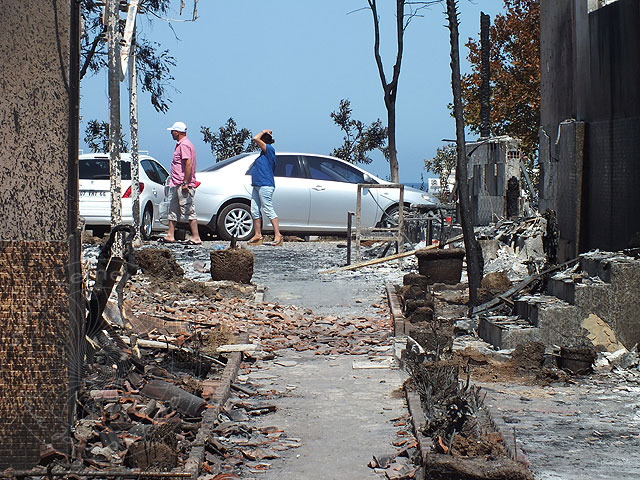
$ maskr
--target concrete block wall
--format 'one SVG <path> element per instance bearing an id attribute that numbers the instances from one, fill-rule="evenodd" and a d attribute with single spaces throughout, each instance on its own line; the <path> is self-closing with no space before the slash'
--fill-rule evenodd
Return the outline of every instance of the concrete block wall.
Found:
<path id="1" fill-rule="evenodd" d="M 557 275 L 549 280 L 547 287 L 548 295 L 530 295 L 517 298 L 513 311 L 519 319 L 524 319 L 532 328 L 523 328 L 520 321 L 501 322 L 499 318 L 480 319 L 479 333 L 482 338 L 500 348 L 513 348 L 517 345 L 533 341 L 540 341 L 548 345 L 573 346 L 588 345 L 587 332 L 582 326 L 582 322 L 590 316 L 595 315 L 606 323 L 614 332 L 618 341 L 629 349 L 640 342 L 640 261 L 619 253 L 595 251 L 582 255 L 579 262 L 584 275 L 576 277 Z"/>
<path id="2" fill-rule="evenodd" d="M 541 178 L 540 209 L 552 208 L 557 211 L 560 234 L 559 261 L 567 260 L 582 252 L 597 249 L 613 251 L 626 248 L 633 235 L 640 230 L 640 218 L 637 214 L 640 203 L 640 155 L 637 145 L 640 138 L 640 91 L 636 86 L 640 71 L 640 3 L 636 0 L 618 0 L 602 8 L 590 9 L 587 0 L 540 0 L 541 55 L 540 154 Z M 574 142 L 565 142 L 567 132 L 557 135 L 565 122 L 583 124 L 583 135 L 577 130 Z"/>
<path id="3" fill-rule="evenodd" d="M 574 346 L 582 344 L 583 335 L 578 312 L 578 308 L 565 302 L 559 300 L 555 303 L 551 304 L 543 304 L 538 307 L 538 327 L 540 331 L 540 340 L 547 345 L 554 345 Z"/>
<path id="4" fill-rule="evenodd" d="M 595 314 L 607 323 L 614 331 L 618 340 L 628 348 L 640 342 L 640 298 L 638 294 L 640 290 L 640 260 L 636 260 L 629 257 L 607 253 L 596 253 L 585 254 L 580 261 L 586 271 L 593 275 L 597 275 L 605 283 L 595 284 L 587 284 L 576 287 L 576 304 L 580 307 L 582 319 L 587 318 L 589 314 Z"/>
<path id="5" fill-rule="evenodd" d="M 0 184 L 0 288 L 0 467 L 30 468 L 38 464 L 41 446 L 49 444 L 69 454 L 68 432 L 71 419 L 72 389 L 78 382 L 79 368 L 71 366 L 79 360 L 82 318 L 84 311 L 81 286 L 80 237 L 78 226 L 78 175 L 77 171 L 79 92 L 79 2 L 72 0 L 43 1 L 3 0 L 0 23 Z"/>
<path id="6" fill-rule="evenodd" d="M 66 276 L 66 267 L 69 261 L 68 243 L 62 242 L 0 242 L 0 346 L 0 438 L 0 467 L 15 466 L 30 467 L 38 462 L 40 445 L 51 444 L 61 450 L 66 450 L 69 410 L 69 285 Z"/>

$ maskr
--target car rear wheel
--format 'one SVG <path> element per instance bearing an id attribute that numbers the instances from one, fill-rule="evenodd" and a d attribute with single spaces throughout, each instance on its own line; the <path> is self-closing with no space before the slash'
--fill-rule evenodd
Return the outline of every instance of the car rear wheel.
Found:
<path id="1" fill-rule="evenodd" d="M 141 224 L 140 228 L 142 237 L 145 240 L 149 240 L 152 234 L 153 220 L 153 209 L 151 205 L 147 205 L 143 213 Z"/>
<path id="2" fill-rule="evenodd" d="M 228 241 L 235 237 L 240 241 L 244 241 L 248 240 L 252 237 L 254 229 L 249 206 L 243 203 L 232 203 L 224 208 L 220 213 L 217 220 L 217 234 L 223 240 Z"/>

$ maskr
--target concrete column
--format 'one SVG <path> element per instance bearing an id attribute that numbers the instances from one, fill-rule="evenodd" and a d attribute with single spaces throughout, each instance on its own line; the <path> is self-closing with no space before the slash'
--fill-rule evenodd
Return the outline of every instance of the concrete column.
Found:
<path id="1" fill-rule="evenodd" d="M 79 83 L 78 78 L 78 3 L 74 0 L 40 1 L 2 0 L 3 13 L 0 17 L 0 121 L 0 202 L 2 206 L 0 224 L 0 382 L 0 467 L 30 468 L 37 464 L 41 447 L 50 444 L 62 451 L 69 451 L 68 435 L 73 393 L 78 380 L 80 359 L 78 352 L 81 320 L 84 309 L 81 293 L 80 256 L 80 238 L 78 230 L 78 183 L 77 176 Z"/>

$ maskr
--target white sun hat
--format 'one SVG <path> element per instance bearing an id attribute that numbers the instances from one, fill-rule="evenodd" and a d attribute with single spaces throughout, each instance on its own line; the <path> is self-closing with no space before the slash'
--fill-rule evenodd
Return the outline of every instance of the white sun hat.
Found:
<path id="1" fill-rule="evenodd" d="M 171 127 L 167 128 L 167 130 L 172 131 L 176 131 L 186 133 L 187 129 L 187 127 L 185 123 L 179 121 L 174 123 Z"/>

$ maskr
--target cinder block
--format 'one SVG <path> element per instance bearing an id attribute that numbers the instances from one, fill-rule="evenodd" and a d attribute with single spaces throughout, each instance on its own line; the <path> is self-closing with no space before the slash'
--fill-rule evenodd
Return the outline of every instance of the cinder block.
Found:
<path id="1" fill-rule="evenodd" d="M 532 326 L 526 321 L 521 318 L 514 316 L 510 317 L 502 316 L 481 316 L 478 322 L 478 336 L 498 349 L 513 348 L 519 344 L 537 340 L 539 336 L 538 329 Z"/>
<path id="2" fill-rule="evenodd" d="M 582 320 L 591 314 L 595 314 L 606 322 L 615 331 L 615 326 L 616 320 L 613 315 L 614 292 L 612 286 L 606 283 L 600 282 L 587 281 L 575 287 L 575 304 L 579 310 L 579 315 Z"/>
<path id="3" fill-rule="evenodd" d="M 537 295 L 526 295 L 521 297 L 516 300 L 514 307 L 516 314 L 529 322 L 533 326 L 539 326 L 539 307 L 548 303 L 552 303 L 558 300 L 556 297 L 547 295 Z"/>
<path id="4" fill-rule="evenodd" d="M 580 324 L 580 317 L 578 308 L 554 296 L 546 295 L 531 295 L 522 297 L 516 301 L 514 308 L 516 314 L 527 321 L 538 330 L 535 335 L 536 341 L 540 341 L 548 345 L 569 345 L 582 344 L 583 333 Z M 511 341 L 519 341 L 515 335 Z M 526 334 L 528 339 L 533 334 Z"/>
<path id="5" fill-rule="evenodd" d="M 605 282 L 610 283 L 611 277 L 610 265 L 607 260 L 612 256 L 609 254 L 604 254 L 600 252 L 590 252 L 580 256 L 580 267 L 582 271 L 587 273 L 591 277 L 597 277 Z"/>
<path id="6" fill-rule="evenodd" d="M 541 341 L 547 345 L 558 345 L 562 346 L 579 345 L 583 343 L 583 334 L 581 324 L 578 313 L 578 308 L 565 302 L 559 300 L 555 303 L 540 305 L 538 311 L 538 326 L 540 330 L 540 335 Z"/>
<path id="7" fill-rule="evenodd" d="M 575 297 L 576 283 L 571 278 L 553 277 L 549 279 L 547 286 L 547 293 L 560 299 L 572 305 L 575 305 Z"/>

